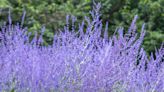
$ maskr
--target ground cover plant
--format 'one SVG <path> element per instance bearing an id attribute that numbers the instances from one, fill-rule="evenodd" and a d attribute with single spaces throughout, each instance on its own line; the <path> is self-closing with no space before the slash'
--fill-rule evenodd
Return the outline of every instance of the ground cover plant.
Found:
<path id="1" fill-rule="evenodd" d="M 122 28 L 118 28 L 112 36 L 108 37 L 108 23 L 106 23 L 106 27 L 104 30 L 102 23 L 99 12 L 100 4 L 97 4 L 90 13 L 92 17 L 91 18 L 86 16 L 83 22 L 79 24 L 79 28 L 75 28 L 76 19 L 75 17 L 67 16 L 66 20 L 68 24 L 62 30 L 54 35 L 53 44 L 48 46 L 43 45 L 44 40 L 42 37 L 46 28 L 43 27 L 40 33 L 36 33 L 32 40 L 30 40 L 30 33 L 28 33 L 27 28 L 22 28 L 19 24 L 15 25 L 12 24 L 9 16 L 9 25 L 5 25 L 1 28 L 0 37 L 0 91 L 9 92 L 76 92 L 164 92 L 164 49 L 163 45 L 153 53 L 149 56 L 147 56 L 145 50 L 141 46 L 145 34 L 144 25 L 142 26 L 140 35 L 136 33 L 137 28 L 136 24 L 137 16 L 135 16 L 127 32 Z"/>

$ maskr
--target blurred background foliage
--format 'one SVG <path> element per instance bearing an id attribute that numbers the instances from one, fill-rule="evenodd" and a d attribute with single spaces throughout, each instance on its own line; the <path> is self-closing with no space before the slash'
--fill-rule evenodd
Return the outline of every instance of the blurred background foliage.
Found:
<path id="1" fill-rule="evenodd" d="M 89 16 L 89 12 L 92 8 L 93 4 L 92 0 L 0 0 L 0 26 L 2 26 L 8 19 L 8 14 L 9 10 L 11 11 L 11 15 L 12 21 L 14 24 L 22 22 L 21 21 L 22 15 L 24 10 L 26 11 L 26 15 L 24 23 L 24 27 L 28 27 L 28 31 L 33 33 L 33 35 L 36 31 L 39 32 L 43 25 L 46 26 L 46 30 L 44 36 L 45 40 L 45 44 L 48 44 L 52 42 L 53 34 L 65 25 L 65 19 L 66 15 L 72 15 L 77 17 L 79 23 L 83 18 L 85 16 Z M 93 0 L 96 2 L 101 2 L 102 8 L 101 6 L 101 11 L 100 11 L 102 15 L 101 18 L 103 19 L 103 23 L 109 22 L 109 33 L 110 35 L 114 32 L 117 27 L 119 27 L 123 26 L 125 30 L 127 30 L 135 14 L 136 16 L 136 13 L 139 17 L 138 22 L 137 20 L 138 29 L 141 29 L 141 25 L 146 22 L 146 28 L 147 32 L 145 38 L 143 46 L 146 50 L 148 52 L 153 51 L 156 46 L 158 49 L 163 41 L 164 43 L 164 0 Z"/>

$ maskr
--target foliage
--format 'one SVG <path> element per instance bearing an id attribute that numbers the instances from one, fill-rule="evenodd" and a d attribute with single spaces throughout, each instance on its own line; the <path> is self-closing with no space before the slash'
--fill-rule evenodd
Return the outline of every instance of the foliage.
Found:
<path id="1" fill-rule="evenodd" d="M 63 27 L 65 24 L 65 17 L 67 14 L 77 16 L 79 20 L 80 21 L 81 21 L 84 15 L 89 15 L 89 11 L 93 5 L 92 0 L 1 0 L 0 3 L 1 11 L 0 16 L 1 20 L 0 24 L 1 26 L 5 20 L 6 22 L 6 17 L 4 16 L 8 15 L 8 8 L 10 8 L 12 12 L 11 14 L 12 14 L 13 23 L 17 23 L 20 19 L 19 19 L 22 15 L 23 10 L 26 10 L 27 14 L 25 20 L 26 20 L 24 24 L 29 28 L 28 30 L 34 34 L 36 30 L 37 31 L 41 29 L 42 25 L 46 25 L 46 33 L 44 37 L 47 45 L 51 43 L 53 38 L 52 37 L 54 32 L 58 31 L 58 29 Z M 164 24 L 163 26 L 164 18 L 164 13 L 163 15 L 164 9 L 164 1 L 162 0 L 93 0 L 96 2 L 101 2 L 102 6 L 102 9 L 100 10 L 102 14 L 103 23 L 104 25 L 107 20 L 109 23 L 109 34 L 112 35 L 115 29 L 119 26 L 124 26 L 125 29 L 127 29 L 130 22 L 133 17 L 133 16 L 137 14 L 139 16 L 140 20 L 137 24 L 140 28 L 141 27 L 143 22 L 147 23 L 146 24 L 147 33 L 146 34 L 146 38 L 143 45 L 147 52 L 152 52 L 155 47 L 159 48 L 161 42 L 164 42 Z"/>
<path id="2" fill-rule="evenodd" d="M 110 26 L 109 25 L 111 31 L 117 27 L 117 25 L 123 26 L 124 24 L 124 28 L 127 29 L 130 22 L 134 15 L 138 14 L 140 21 L 136 24 L 140 27 L 141 27 L 143 22 L 145 22 L 147 31 L 144 42 L 144 44 L 143 44 L 145 48 L 148 52 L 153 51 L 156 45 L 156 47 L 160 47 L 160 43 L 164 41 L 164 20 L 163 11 L 164 13 L 164 1 L 162 0 L 101 0 L 102 6 L 102 8 L 103 20 L 108 21 Z M 97 0 L 98 2 L 100 1 L 98 0 Z"/>
<path id="3" fill-rule="evenodd" d="M 21 17 L 24 10 L 27 12 L 25 18 L 24 26 L 28 26 L 29 29 L 27 30 L 30 32 L 34 35 L 36 31 L 38 31 L 41 29 L 42 25 L 46 26 L 46 32 L 45 37 L 46 41 L 44 41 L 49 43 L 52 42 L 53 37 L 52 37 L 54 32 L 58 30 L 58 28 L 60 28 L 64 26 L 66 14 L 67 12 L 67 14 L 82 15 L 78 13 L 80 11 L 76 9 L 75 8 L 71 2 L 71 1 L 59 0 L 55 1 L 49 0 L 6 0 L 3 1 L 0 2 L 4 2 L 0 6 L 2 7 L 1 10 L 1 14 L 0 16 L 1 20 L 0 25 L 2 26 L 7 19 L 6 20 L 8 13 L 9 9 L 10 9 L 13 21 L 13 23 L 20 23 Z M 82 6 L 77 6 L 75 7 L 79 8 Z M 66 3 L 61 3 L 64 2 Z"/>
<path id="4" fill-rule="evenodd" d="M 74 25 L 75 17 L 70 18 L 70 16 L 67 16 L 66 24 L 69 25 L 69 20 L 73 22 L 70 26 L 66 26 L 59 32 L 54 35 L 53 44 L 48 46 L 43 46 L 43 37 L 45 30 L 43 27 L 39 35 L 36 33 L 32 41 L 31 42 L 29 38 L 30 34 L 22 27 L 18 25 L 12 25 L 10 20 L 9 25 L 7 25 L 2 27 L 2 31 L 0 33 L 0 50 L 1 48 L 0 57 L 0 91 L 12 91 L 25 92 L 23 91 L 32 92 L 98 92 L 119 92 L 117 91 L 126 92 L 164 92 L 164 64 L 163 60 L 164 54 L 164 49 L 163 45 L 157 50 L 155 54 L 151 54 L 149 59 L 145 51 L 141 46 L 145 35 L 144 24 L 141 28 L 141 33 L 138 38 L 136 31 L 136 24 L 137 16 L 135 16 L 127 32 L 124 33 L 123 28 L 119 28 L 112 36 L 108 37 L 108 26 L 106 23 L 106 27 L 104 30 L 102 22 L 100 19 L 99 8 L 100 10 L 100 4 L 96 5 L 91 13 L 92 17 L 85 17 L 82 23 L 79 24 L 79 28 L 76 30 Z"/>

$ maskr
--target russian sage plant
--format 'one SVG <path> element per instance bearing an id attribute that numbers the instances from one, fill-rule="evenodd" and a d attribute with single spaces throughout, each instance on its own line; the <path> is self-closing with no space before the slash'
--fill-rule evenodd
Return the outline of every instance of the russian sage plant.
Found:
<path id="1" fill-rule="evenodd" d="M 23 28 L 19 25 L 13 25 L 10 20 L 9 25 L 7 25 L 2 27 L 0 33 L 0 92 L 8 92 L 12 91 L 19 92 L 164 92 L 164 48 L 162 44 L 160 49 L 156 49 L 155 53 L 147 57 L 145 50 L 141 47 L 145 34 L 144 25 L 142 26 L 140 35 L 136 34 L 137 28 L 136 24 L 137 16 L 135 16 L 127 32 L 124 32 L 124 28 L 118 28 L 112 36 L 108 37 L 108 25 L 106 22 L 106 28 L 103 28 L 102 21 L 99 14 L 100 4 L 97 4 L 90 13 L 92 17 L 85 17 L 82 23 L 79 23 L 79 28 L 75 28 L 75 24 L 76 18 L 74 17 L 67 16 L 66 20 L 68 24 L 62 30 L 54 35 L 53 44 L 48 46 L 43 46 L 44 39 L 42 38 L 45 30 L 43 27 L 39 34 L 37 32 L 32 40 L 29 39 L 31 36 L 27 29 Z M 72 26 L 69 26 L 71 19 L 72 21 Z"/>

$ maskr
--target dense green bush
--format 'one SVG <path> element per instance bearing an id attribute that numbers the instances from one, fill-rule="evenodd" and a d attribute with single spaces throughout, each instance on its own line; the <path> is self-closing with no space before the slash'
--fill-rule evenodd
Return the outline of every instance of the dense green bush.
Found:
<path id="1" fill-rule="evenodd" d="M 42 25 L 46 25 L 46 31 L 44 35 L 46 44 L 50 43 L 52 41 L 52 37 L 54 32 L 58 31 L 57 27 L 58 28 L 62 28 L 65 24 L 65 18 L 67 14 L 76 16 L 78 17 L 78 21 L 80 21 L 84 15 L 89 15 L 88 12 L 91 8 L 92 4 L 93 6 L 92 0 L 0 0 L 0 26 L 1 24 L 2 26 L 7 19 L 8 12 L 10 8 L 12 16 L 13 23 L 15 23 L 20 22 L 22 14 L 24 10 L 26 11 L 26 15 L 25 19 L 24 26 L 27 26 L 29 31 L 30 31 L 34 34 L 37 30 L 41 29 Z M 141 24 L 145 22 L 146 24 L 146 28 L 147 32 L 143 46 L 145 47 L 148 52 L 152 51 L 155 47 L 159 47 L 162 42 L 164 42 L 164 30 L 164 8 L 161 6 L 164 6 L 164 1 L 162 0 L 95 0 L 95 2 L 101 2 L 102 6 L 101 10 L 103 22 L 108 21 L 109 23 L 110 35 L 115 31 L 116 27 L 120 26 L 124 26 L 126 30 L 127 29 L 132 18 L 137 14 L 139 17 L 139 21 L 137 21 L 137 25 L 141 28 Z"/>
<path id="2" fill-rule="evenodd" d="M 106 10 L 102 10 L 102 12 L 104 20 L 105 20 L 109 21 L 110 25 L 111 28 L 109 29 L 114 30 L 116 26 L 116 25 L 125 26 L 127 29 L 131 20 L 136 14 L 140 16 L 139 17 L 138 26 L 141 26 L 144 21 L 146 24 L 146 26 L 147 34 L 145 38 L 144 45 L 143 45 L 146 49 L 149 52 L 153 50 L 155 46 L 158 47 L 160 46 L 160 43 L 164 42 L 164 8 L 161 6 L 164 6 L 164 1 L 162 0 L 102 0 L 103 7 L 102 8 Z"/>

